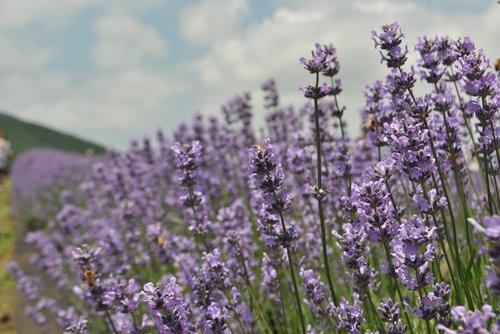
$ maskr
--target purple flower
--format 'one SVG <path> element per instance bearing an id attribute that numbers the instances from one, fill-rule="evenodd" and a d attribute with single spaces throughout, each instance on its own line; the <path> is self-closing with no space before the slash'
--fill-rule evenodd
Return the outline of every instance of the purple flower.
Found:
<path id="1" fill-rule="evenodd" d="M 460 56 L 468 55 L 475 49 L 475 45 L 474 44 L 469 37 L 465 37 L 462 41 L 462 39 L 458 39 L 454 44 L 455 48 L 455 53 L 457 57 L 462 57 Z"/>
<path id="2" fill-rule="evenodd" d="M 450 286 L 443 282 L 433 286 L 433 291 L 424 296 L 418 300 L 418 304 L 416 308 L 412 308 L 406 300 L 404 302 L 405 306 L 405 310 L 410 311 L 416 316 L 427 321 L 438 318 L 438 324 L 442 325 L 451 326 L 450 312 L 451 306 L 449 302 L 450 294 Z"/>
<path id="3" fill-rule="evenodd" d="M 208 307 L 205 314 L 205 318 L 203 326 L 206 334 L 227 334 L 231 333 L 231 332 L 227 324 L 227 320 L 229 320 L 229 314 L 226 308 L 216 303 L 211 303 Z"/>
<path id="4" fill-rule="evenodd" d="M 372 280 L 377 274 L 369 264 L 367 259 L 369 255 L 369 248 L 367 244 L 368 240 L 368 236 L 365 231 L 366 225 L 360 224 L 352 224 L 348 223 L 343 226 L 344 233 L 340 236 L 336 231 L 332 231 L 332 234 L 338 238 L 338 248 L 342 253 L 342 261 L 347 268 L 351 270 L 348 274 L 349 279 L 353 285 L 356 292 L 365 293 L 368 286 L 373 283 Z"/>
<path id="5" fill-rule="evenodd" d="M 254 148 L 249 150 L 248 155 L 249 168 L 253 181 L 255 187 L 260 188 L 263 194 L 264 204 L 266 211 L 272 215 L 277 215 L 281 221 L 281 229 L 277 229 L 273 225 L 270 234 L 276 236 L 277 241 L 285 247 L 287 247 L 297 238 L 294 225 L 290 222 L 287 227 L 283 219 L 283 214 L 288 211 L 291 205 L 291 200 L 283 186 L 285 178 L 281 165 L 276 159 L 273 146 L 270 144 L 270 140 L 266 138 L 264 146 L 254 146 Z M 277 221 L 271 215 L 270 221 Z"/>
<path id="6" fill-rule="evenodd" d="M 337 58 L 337 52 L 335 48 L 332 44 L 326 45 L 327 44 L 322 45 L 318 43 L 315 44 L 316 50 L 316 54 L 326 53 L 331 59 L 330 60 L 327 64 L 328 64 L 327 68 L 322 70 L 322 74 L 327 77 L 334 77 L 339 72 L 340 68 L 340 64 Z"/>
<path id="7" fill-rule="evenodd" d="M 175 278 L 171 278 L 168 284 L 167 284 L 162 288 L 160 284 L 155 287 L 151 282 L 146 284 L 141 294 L 143 302 L 146 304 L 154 321 L 159 333 L 171 334 L 184 333 L 192 333 L 192 326 L 188 320 L 188 315 L 183 301 L 181 297 L 181 288 L 176 282 Z"/>
<path id="8" fill-rule="evenodd" d="M 394 302 L 389 298 L 380 303 L 378 307 L 378 311 L 382 314 L 381 320 L 386 323 L 386 329 L 387 333 L 394 334 L 402 334 L 406 332 L 407 326 L 403 324 L 400 318 L 399 304 Z"/>
<path id="9" fill-rule="evenodd" d="M 323 283 L 319 280 L 315 273 L 311 269 L 307 269 L 301 268 L 300 272 L 300 276 L 302 277 L 304 284 L 304 289 L 311 303 L 311 306 L 314 306 L 314 309 L 318 310 L 322 310 L 322 304 L 325 299 L 325 293 L 324 295 L 325 289 Z"/>
<path id="10" fill-rule="evenodd" d="M 202 149 L 201 145 L 198 141 L 194 141 L 191 143 L 182 145 L 178 142 L 171 148 L 175 156 L 177 168 L 179 169 L 179 180 L 182 186 L 186 187 L 190 187 L 194 186 L 197 182 L 196 176 L 196 172 L 199 166 Z"/>
<path id="11" fill-rule="evenodd" d="M 204 194 L 197 188 L 198 184 L 198 169 L 201 162 L 201 155 L 203 148 L 198 140 L 190 143 L 181 145 L 178 141 L 171 149 L 174 153 L 176 165 L 178 169 L 178 178 L 181 185 L 185 188 L 183 193 L 180 197 L 180 201 L 184 207 L 189 208 L 186 212 L 187 220 L 190 229 L 194 234 L 203 236 L 208 233 L 208 229 L 211 223 L 209 220 L 204 208 L 205 200 Z"/>
<path id="12" fill-rule="evenodd" d="M 436 307 L 438 315 L 438 323 L 443 325 L 450 326 L 451 324 L 451 312 L 450 314 L 451 308 L 450 299 L 451 293 L 450 286 L 443 282 L 433 285 L 433 292 L 434 296 L 437 300 L 437 307 Z"/>
<path id="13" fill-rule="evenodd" d="M 402 122 L 395 122 L 391 124 L 391 135 L 388 143 L 393 151 L 393 157 L 402 172 L 407 175 L 410 180 L 419 183 L 425 182 L 431 175 L 435 167 L 434 160 L 429 143 L 428 131 L 422 128 L 420 123 L 407 124 L 403 126 Z"/>
<path id="14" fill-rule="evenodd" d="M 333 94 L 333 88 L 324 83 L 322 86 L 317 86 L 319 87 L 308 85 L 299 85 L 299 90 L 303 92 L 305 97 L 307 98 L 314 99 L 319 99 L 331 94 Z"/>
<path id="15" fill-rule="evenodd" d="M 500 268 L 500 216 L 488 216 L 483 219 L 483 225 L 479 224 L 475 219 L 469 217 L 468 221 L 475 227 L 475 229 L 486 237 L 488 242 L 488 252 L 493 268 L 487 267 L 488 273 L 487 280 L 487 284 L 497 296 L 500 296 L 500 274 L 499 270 L 495 270 L 494 268 Z"/>
<path id="16" fill-rule="evenodd" d="M 40 283 L 37 279 L 27 275 L 25 273 L 21 268 L 16 262 L 9 262 L 6 267 L 7 271 L 15 278 L 17 284 L 17 288 L 30 302 L 34 302 L 39 298 L 40 294 L 40 286 L 39 288 Z"/>
<path id="17" fill-rule="evenodd" d="M 279 104 L 279 94 L 278 94 L 275 81 L 272 79 L 270 79 L 264 83 L 261 87 L 265 94 L 264 96 L 265 104 L 265 108 L 269 108 L 269 109 L 277 107 Z"/>
<path id="18" fill-rule="evenodd" d="M 64 334 L 85 334 L 89 333 L 88 330 L 88 322 L 86 318 L 82 316 L 78 318 L 67 327 L 65 329 L 63 333 Z"/>
<path id="19" fill-rule="evenodd" d="M 441 37 L 437 39 L 437 46 L 436 44 L 437 54 L 439 59 L 443 65 L 448 66 L 452 65 L 456 60 L 457 58 L 456 54 L 454 53 L 453 46 L 453 42 L 447 37 Z"/>
<path id="20" fill-rule="evenodd" d="M 235 309 L 235 310 L 239 315 L 243 323 L 250 325 L 251 325 L 255 323 L 255 319 L 250 309 L 244 302 L 242 298 L 240 293 L 236 287 L 232 287 L 231 290 L 232 299 L 232 303 Z"/>
<path id="21" fill-rule="evenodd" d="M 422 69 L 420 72 L 421 79 L 433 84 L 438 83 L 445 73 L 446 69 L 441 66 L 437 48 L 438 46 L 438 38 L 437 37 L 433 39 L 425 37 L 418 38 L 417 44 L 415 48 L 420 53 L 419 65 Z"/>
<path id="22" fill-rule="evenodd" d="M 381 62 L 386 62 L 386 65 L 390 68 L 397 67 L 401 67 L 405 63 L 407 59 L 406 54 L 408 53 L 407 48 L 403 51 L 399 45 L 400 45 L 404 36 L 398 23 L 394 21 L 394 23 L 383 25 L 378 32 L 372 30 L 372 38 L 375 43 L 375 47 L 381 47 L 379 48 L 385 52 L 383 54 L 381 50 L 382 59 Z"/>
<path id="23" fill-rule="evenodd" d="M 357 211 L 360 217 L 360 221 L 365 224 L 368 235 L 372 241 L 391 241 L 397 233 L 398 226 L 395 213 L 383 180 L 379 179 L 371 180 L 366 177 L 360 187 L 356 184 L 352 184 L 353 192 L 357 199 Z"/>
<path id="24" fill-rule="evenodd" d="M 94 263 L 97 261 L 97 257 L 101 251 L 101 248 L 92 248 L 88 245 L 85 244 L 80 247 L 76 248 L 73 252 L 73 257 L 74 261 L 78 264 L 81 270 L 84 271 L 92 268 Z"/>
<path id="25" fill-rule="evenodd" d="M 435 318 L 437 314 L 437 308 L 435 304 L 436 300 L 431 294 L 431 296 L 427 295 L 429 296 L 424 296 L 418 300 L 418 306 L 415 308 L 410 307 L 408 303 L 404 300 L 405 306 L 405 311 L 411 311 L 415 316 L 427 321 L 431 320 Z"/>
<path id="26" fill-rule="evenodd" d="M 414 202 L 422 213 L 429 214 L 435 213 L 439 210 L 443 208 L 447 205 L 447 201 L 445 197 L 441 197 L 437 195 L 437 190 L 433 188 L 433 189 L 429 190 L 427 194 L 429 200 L 426 199 L 424 195 L 422 195 L 423 191 L 421 185 L 417 186 L 417 191 L 412 198 Z"/>
<path id="27" fill-rule="evenodd" d="M 316 54 L 313 51 L 313 55 L 311 59 L 307 59 L 304 57 L 300 57 L 299 61 L 304 67 L 307 70 L 311 73 L 318 73 L 322 71 L 327 69 L 330 62 L 334 59 L 333 55 L 326 52 L 317 44 Z"/>
<path id="28" fill-rule="evenodd" d="M 354 293 L 353 295 L 353 302 L 352 306 L 343 296 L 338 306 L 330 305 L 329 311 L 332 316 L 337 322 L 337 328 L 345 330 L 351 334 L 359 334 L 360 332 L 362 322 L 365 320 L 361 306 L 361 302 L 358 294 Z"/>
<path id="29" fill-rule="evenodd" d="M 495 319 L 496 315 L 491 306 L 486 304 L 482 306 L 481 311 L 469 312 L 463 306 L 459 306 L 452 308 L 451 312 L 453 320 L 459 327 L 455 330 L 441 324 L 438 324 L 438 329 L 442 331 L 446 334 L 473 334 L 480 333 L 482 334 L 497 333 L 495 329 L 491 332 L 487 330 L 487 323 L 489 319 Z"/>
<path id="30" fill-rule="evenodd" d="M 432 242 L 434 238 L 435 227 L 430 228 L 425 226 L 423 220 L 419 217 L 414 215 L 408 220 L 403 220 L 400 226 L 399 234 L 393 245 L 393 253 L 395 260 L 396 272 L 400 281 L 410 290 L 416 290 L 421 288 L 432 282 L 435 279 L 429 269 L 429 262 L 433 260 L 435 252 Z M 425 251 L 421 253 L 421 247 L 425 247 Z"/>

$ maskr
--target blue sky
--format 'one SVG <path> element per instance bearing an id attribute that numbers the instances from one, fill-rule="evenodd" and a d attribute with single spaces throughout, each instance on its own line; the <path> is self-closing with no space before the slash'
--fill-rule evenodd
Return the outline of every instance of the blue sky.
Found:
<path id="1" fill-rule="evenodd" d="M 370 39 L 370 31 L 384 23 L 396 20 L 401 23 L 411 50 L 417 36 L 422 34 L 458 37 L 468 35 L 493 59 L 500 57 L 500 6 L 493 0 L 398 1 L 394 0 L 309 0 L 203 0 L 199 1 L 151 0 L 0 0 L 0 109 L 25 119 L 48 125 L 117 148 L 125 148 L 130 139 L 153 133 L 158 127 L 170 131 L 181 122 L 189 121 L 197 111 L 207 114 L 217 113 L 221 104 L 237 92 L 250 91 L 254 95 L 256 119 L 262 119 L 259 85 L 268 78 L 275 77 L 285 102 L 296 103 L 303 101 L 296 84 L 311 80 L 298 64 L 298 58 L 309 53 L 315 42 L 334 43 L 338 50 L 344 89 L 341 100 L 349 109 L 347 115 L 352 132 L 359 127 L 358 109 L 363 105 L 362 92 L 364 85 L 383 77 L 386 72 Z"/>

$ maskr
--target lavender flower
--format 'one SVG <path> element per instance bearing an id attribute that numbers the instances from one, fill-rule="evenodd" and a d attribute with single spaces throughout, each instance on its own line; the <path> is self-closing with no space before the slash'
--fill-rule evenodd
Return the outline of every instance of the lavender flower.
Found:
<path id="1" fill-rule="evenodd" d="M 188 320 L 188 315 L 181 297 L 181 288 L 177 283 L 175 278 L 171 278 L 169 283 L 162 288 L 159 283 L 156 287 L 151 283 L 147 283 L 141 293 L 143 301 L 147 306 L 154 321 L 157 329 L 161 333 L 169 334 L 184 333 L 192 333 L 192 326 Z"/>
<path id="2" fill-rule="evenodd" d="M 380 32 L 372 31 L 372 38 L 375 43 L 375 47 L 380 47 L 384 52 L 381 51 L 382 58 L 381 62 L 386 62 L 386 64 L 389 68 L 400 67 L 406 62 L 408 50 L 407 49 L 403 50 L 401 49 L 400 45 L 404 36 L 398 23 L 394 22 L 395 23 L 387 24 L 382 26 Z"/>
<path id="3" fill-rule="evenodd" d="M 443 282 L 433 285 L 433 293 L 437 301 L 438 323 L 447 326 L 451 326 L 451 306 L 450 302 L 451 290 L 449 285 Z"/>
<path id="4" fill-rule="evenodd" d="M 331 315 L 337 322 L 337 328 L 345 330 L 351 334 L 360 334 L 361 325 L 365 320 L 361 306 L 361 302 L 358 294 L 354 293 L 352 297 L 353 297 L 353 304 L 350 304 L 343 296 L 338 306 L 330 306 L 329 311 Z"/>
<path id="5" fill-rule="evenodd" d="M 204 329 L 206 334 L 227 334 L 231 333 L 231 332 L 226 322 L 229 318 L 229 315 L 227 309 L 215 303 L 211 303 L 207 309 L 206 316 L 204 323 Z"/>
<path id="6" fill-rule="evenodd" d="M 446 69 L 440 66 L 440 58 L 438 54 L 438 38 L 431 39 L 433 38 L 422 37 L 424 38 L 419 38 L 416 46 L 416 50 L 420 53 L 419 65 L 422 69 L 420 72 L 420 76 L 422 80 L 425 80 L 429 83 L 435 84 L 439 82 L 445 73 Z"/>
<path id="7" fill-rule="evenodd" d="M 272 108 L 276 108 L 279 104 L 279 96 L 277 90 L 275 81 L 272 79 L 270 79 L 264 83 L 261 87 L 265 94 L 264 98 L 265 102 L 265 108 L 271 109 Z"/>
<path id="8" fill-rule="evenodd" d="M 269 139 L 265 139 L 264 147 L 257 146 L 251 151 L 250 149 L 248 158 L 253 181 L 255 186 L 262 190 L 265 203 L 266 211 L 272 214 L 278 215 L 282 221 L 282 229 L 276 233 L 279 241 L 284 247 L 289 247 L 291 243 L 296 239 L 295 229 L 293 225 L 286 226 L 282 216 L 290 207 L 292 202 L 286 191 L 283 187 L 285 176 L 282 170 L 281 165 L 276 159 L 274 151 Z"/>
<path id="9" fill-rule="evenodd" d="M 455 307 L 451 310 L 453 321 L 459 325 L 459 329 L 454 330 L 443 325 L 439 324 L 438 328 L 446 334 L 467 334 L 482 333 L 487 334 L 492 333 L 496 333 L 496 329 L 490 332 L 486 329 L 487 323 L 489 319 L 494 319 L 496 315 L 490 305 L 485 305 L 481 307 L 481 311 L 469 312 L 463 306 L 459 306 Z"/>
<path id="10" fill-rule="evenodd" d="M 366 177 L 361 186 L 353 183 L 353 191 L 358 200 L 357 203 L 357 211 L 360 217 L 360 221 L 365 224 L 368 235 L 372 241 L 390 241 L 396 236 L 398 227 L 395 213 L 384 183 L 382 179 L 371 180 Z"/>
<path id="11" fill-rule="evenodd" d="M 465 89 L 466 93 L 473 96 L 485 97 L 493 93 L 495 89 L 496 79 L 496 75 L 492 72 L 487 72 L 490 66 L 482 50 L 477 51 L 473 50 L 469 54 L 464 54 L 458 58 L 458 63 L 459 65 L 458 70 L 462 77 L 466 78 Z"/>
<path id="12" fill-rule="evenodd" d="M 300 273 L 304 283 L 304 289 L 308 297 L 309 307 L 316 313 L 323 311 L 323 303 L 325 300 L 325 289 L 323 284 L 311 269 L 307 269 L 301 268 Z"/>
<path id="13" fill-rule="evenodd" d="M 426 296 L 419 297 L 417 308 L 412 308 L 407 301 L 404 301 L 405 306 L 405 310 L 410 311 L 416 316 L 427 321 L 438 318 L 438 324 L 449 326 L 451 326 L 450 313 L 451 306 L 449 302 L 450 296 L 450 286 L 442 282 L 433 286 L 433 291 L 428 293 Z"/>
<path id="14" fill-rule="evenodd" d="M 372 279 L 375 277 L 376 273 L 368 263 L 369 249 L 367 244 L 368 240 L 368 236 L 365 230 L 365 225 L 359 223 L 355 224 L 348 224 L 343 225 L 344 234 L 340 235 L 335 231 L 332 232 L 339 240 L 337 244 L 339 249 L 342 253 L 342 261 L 347 268 L 350 269 L 348 276 L 356 292 L 365 293 L 367 288 L 372 284 Z"/>
<path id="15" fill-rule="evenodd" d="M 201 157 L 202 145 L 197 141 L 193 141 L 192 143 L 182 145 L 178 143 L 171 147 L 175 155 L 177 167 L 179 171 L 179 183 L 185 188 L 185 192 L 181 197 L 181 202 L 185 207 L 190 208 L 189 213 L 189 229 L 197 235 L 203 235 L 207 234 L 210 222 L 207 216 L 203 213 L 203 209 L 197 212 L 197 208 L 201 206 L 204 201 L 204 197 L 201 191 L 196 190 L 195 186 L 198 184 L 197 173 Z"/>
<path id="16" fill-rule="evenodd" d="M 299 90 L 303 92 L 305 97 L 307 98 L 314 99 L 320 99 L 324 97 L 333 93 L 334 92 L 332 88 L 325 83 L 321 86 L 315 87 L 316 86 L 306 85 L 301 85 L 299 86 Z"/>
<path id="17" fill-rule="evenodd" d="M 434 278 L 429 268 L 429 262 L 433 260 L 435 251 L 432 242 L 436 228 L 437 227 L 427 228 L 421 218 L 417 216 L 413 216 L 408 220 L 403 221 L 400 227 L 398 238 L 395 242 L 393 248 L 393 253 L 395 260 L 396 272 L 400 281 L 410 290 L 416 290 L 424 287 L 429 283 L 433 282 Z M 420 248 L 425 246 L 425 251 L 421 253 Z"/>
<path id="18" fill-rule="evenodd" d="M 479 135 L 479 142 L 480 150 L 483 152 L 486 166 L 486 176 L 488 176 L 490 167 L 489 156 L 495 150 L 498 156 L 497 129 L 495 125 L 496 121 L 494 117 L 500 106 L 500 97 L 498 83 L 496 74 L 491 69 L 489 63 L 482 50 L 475 50 L 475 45 L 465 38 L 463 42 L 459 40 L 456 44 L 456 51 L 459 56 L 457 69 L 465 82 L 464 88 L 466 93 L 474 97 L 478 97 L 481 101 L 473 100 L 467 104 L 467 109 L 469 113 L 474 113 L 479 121 L 476 128 Z M 491 203 L 491 194 L 488 193 L 489 199 L 490 213 L 492 212 Z"/>
<path id="19" fill-rule="evenodd" d="M 498 269 L 500 266 L 500 216 L 490 216 L 483 218 L 484 226 L 480 225 L 476 220 L 469 218 L 468 220 L 475 228 L 475 229 L 486 237 L 488 241 L 488 252 L 493 268 L 487 266 L 488 273 L 487 280 L 487 284 L 497 296 L 500 296 L 500 273 Z"/>
<path id="20" fill-rule="evenodd" d="M 322 45 L 316 42 L 316 49 L 315 54 L 326 54 L 328 61 L 326 60 L 327 68 L 323 69 L 322 73 L 324 76 L 333 78 L 340 70 L 340 64 L 337 58 L 337 52 L 335 47 L 331 44 L 327 45 Z M 337 94 L 341 92 L 340 91 L 335 93 Z"/>
<path id="21" fill-rule="evenodd" d="M 378 309 L 382 315 L 381 320 L 386 323 L 386 329 L 387 333 L 394 334 L 402 334 L 406 332 L 407 326 L 403 324 L 400 318 L 399 304 L 392 301 L 393 300 L 389 298 L 379 304 Z"/>
<path id="22" fill-rule="evenodd" d="M 403 173 L 407 175 L 410 180 L 419 183 L 425 182 L 431 175 L 434 170 L 434 160 L 428 140 L 428 131 L 422 128 L 420 123 L 409 124 L 403 127 L 402 123 L 394 123 L 391 126 L 391 135 L 389 143 L 393 151 L 393 157 Z"/>
<path id="23" fill-rule="evenodd" d="M 63 334 L 85 334 L 89 333 L 88 328 L 88 322 L 86 318 L 82 316 L 83 317 L 80 317 L 73 323 L 64 330 Z"/>
<path id="24" fill-rule="evenodd" d="M 330 52 L 326 52 L 330 50 L 321 49 L 321 45 L 317 44 L 316 49 L 316 53 L 313 52 L 313 56 L 311 59 L 307 59 L 304 57 L 300 57 L 299 61 L 304 67 L 308 71 L 313 74 L 318 73 L 327 69 L 331 61 L 334 60 L 334 55 Z"/>

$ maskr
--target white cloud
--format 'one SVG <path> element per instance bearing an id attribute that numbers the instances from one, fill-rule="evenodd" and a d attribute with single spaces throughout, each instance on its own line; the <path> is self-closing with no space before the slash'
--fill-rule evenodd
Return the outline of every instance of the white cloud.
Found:
<path id="1" fill-rule="evenodd" d="M 185 8 L 181 16 L 180 23 L 181 32 L 188 41 L 197 45 L 206 46 L 233 35 L 239 30 L 242 19 L 250 13 L 250 11 L 247 0 L 203 0 L 198 3 Z"/>
<path id="2" fill-rule="evenodd" d="M 396 21 L 400 22 L 406 35 L 406 42 L 412 51 L 417 37 L 423 34 L 433 35 L 448 35 L 454 38 L 468 35 L 492 57 L 500 54 L 500 46 L 497 41 L 500 22 L 494 10 L 479 14 L 451 13 L 429 10 L 416 3 L 400 2 L 386 0 L 370 1 L 337 1 L 334 6 L 328 1 L 319 0 L 306 2 L 296 1 L 294 6 L 285 5 L 276 11 L 272 17 L 245 30 L 213 45 L 207 54 L 193 64 L 194 72 L 198 74 L 200 97 L 200 104 L 215 107 L 225 100 L 236 87 L 239 91 L 257 89 L 262 81 L 272 76 L 276 79 L 285 100 L 296 102 L 305 101 L 297 90 L 297 84 L 301 82 L 311 82 L 312 78 L 298 63 L 299 56 L 308 56 L 316 41 L 323 43 L 332 42 L 337 48 L 339 58 L 342 67 L 339 75 L 343 81 L 344 90 L 340 98 L 342 103 L 348 107 L 347 117 L 352 130 L 356 131 L 359 125 L 359 110 L 363 105 L 363 90 L 364 86 L 384 77 L 388 73 L 388 69 L 380 63 L 380 54 L 374 49 L 370 31 L 376 29 L 385 23 Z"/>
<path id="3" fill-rule="evenodd" d="M 39 42 L 28 39 L 16 39 L 12 28 L 47 22 L 45 8 L 35 7 L 22 14 L 22 5 L 11 5 L 16 2 L 27 4 L 36 0 L 0 0 L 0 71 L 0 108 L 34 120 L 84 136 L 123 147 L 129 138 L 152 132 L 156 127 L 165 126 L 171 130 L 180 120 L 188 120 L 197 108 L 209 112 L 217 112 L 221 104 L 234 93 L 253 90 L 257 116 L 262 116 L 258 91 L 261 83 L 269 77 L 274 77 L 282 94 L 282 101 L 300 103 L 306 101 L 297 89 L 297 84 L 311 82 L 313 78 L 298 63 L 298 57 L 308 56 L 316 41 L 325 43 L 332 42 L 337 47 L 344 90 L 339 100 L 349 108 L 346 114 L 352 130 L 360 123 L 358 110 L 364 104 L 362 94 L 364 85 L 383 78 L 389 70 L 379 63 L 380 55 L 373 47 L 370 32 L 385 23 L 399 20 L 407 37 L 406 41 L 411 50 L 417 36 L 425 33 L 430 35 L 447 34 L 453 37 L 468 35 L 494 59 L 500 54 L 497 33 L 500 29 L 496 7 L 483 13 L 450 13 L 427 9 L 418 3 L 383 0 L 337 1 L 334 6 L 328 0 L 296 1 L 277 0 L 279 7 L 271 16 L 260 21 L 250 21 L 248 3 L 242 0 L 202 1 L 183 12 L 181 29 L 186 39 L 197 45 L 206 47 L 206 51 L 188 63 L 181 61 L 172 66 L 168 63 L 167 52 L 169 46 L 156 29 L 147 24 L 147 15 L 137 15 L 138 11 L 146 9 L 133 0 L 87 1 L 83 4 L 83 0 L 51 0 L 62 14 L 53 20 L 67 19 L 80 10 L 105 2 L 109 7 L 99 7 L 99 18 L 92 27 L 98 39 L 92 41 L 89 57 L 98 67 L 83 73 L 77 67 L 56 73 L 52 65 L 57 63 L 59 54 Z M 156 0 L 146 0 L 147 6 L 160 6 Z M 11 17 L 3 12 L 4 8 L 10 8 Z M 56 6 L 60 2 L 73 3 Z M 142 16 L 144 22 L 135 19 Z M 247 19 L 245 26 L 240 22 Z"/>
<path id="4" fill-rule="evenodd" d="M 94 29 L 97 35 L 97 41 L 92 51 L 92 59 L 95 64 L 101 67 L 108 68 L 121 68 L 136 65 L 152 59 L 161 58 L 166 54 L 167 46 L 166 42 L 154 27 L 137 20 L 131 16 L 119 15 L 109 15 L 97 19 L 94 24 Z"/>
<path id="5" fill-rule="evenodd" d="M 172 118 L 176 111 L 172 110 L 165 110 L 165 106 L 171 104 L 173 97 L 186 91 L 186 86 L 182 81 L 163 71 L 152 71 L 138 67 L 115 71 L 111 73 L 92 76 L 80 84 L 75 83 L 70 76 L 63 74 L 44 74 L 34 77 L 30 75 L 10 75 L 0 80 L 0 98 L 3 108 L 16 111 L 19 116 L 87 137 L 92 137 L 103 142 L 123 146 L 129 138 L 153 131 L 158 127 L 166 123 L 158 120 Z"/>
<path id="6" fill-rule="evenodd" d="M 34 43 L 30 41 L 24 41 L 14 40 L 7 36 L 0 35 L 0 70 L 35 70 L 41 68 L 49 62 L 53 57 L 53 51 L 38 46 Z"/>
<path id="7" fill-rule="evenodd" d="M 75 0 L 71 1 L 59 0 L 0 0 L 0 27 L 5 28 L 17 28 L 39 22 L 49 23 L 54 22 L 66 17 L 67 14 L 73 13 L 82 6 L 85 0 Z"/>
<path id="8" fill-rule="evenodd" d="M 112 10 L 116 12 L 136 12 L 140 10 L 166 5 L 164 0 L 143 0 L 139 1 L 135 0 L 60 0 L 0 0 L 0 28 L 22 28 L 34 24 L 40 24 L 45 27 L 56 26 L 67 23 L 70 18 L 80 10 L 87 8 L 96 8 L 108 10 Z"/>

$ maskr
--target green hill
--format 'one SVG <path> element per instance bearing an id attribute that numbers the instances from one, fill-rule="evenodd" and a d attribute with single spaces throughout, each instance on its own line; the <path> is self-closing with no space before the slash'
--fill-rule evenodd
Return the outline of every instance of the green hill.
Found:
<path id="1" fill-rule="evenodd" d="M 35 124 L 23 121 L 4 113 L 0 113 L 0 129 L 6 133 L 14 151 L 14 157 L 29 149 L 38 148 L 52 148 L 64 151 L 78 153 L 85 153 L 86 150 L 90 149 L 97 153 L 105 153 L 105 148 L 101 146 L 58 131 L 54 130 Z"/>

